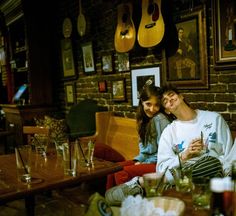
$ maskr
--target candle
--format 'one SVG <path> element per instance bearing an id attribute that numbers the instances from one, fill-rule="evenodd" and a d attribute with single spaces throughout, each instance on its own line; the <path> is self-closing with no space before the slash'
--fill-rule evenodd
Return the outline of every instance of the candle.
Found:
<path id="1" fill-rule="evenodd" d="M 230 28 L 228 32 L 228 40 L 231 41 L 232 41 L 232 29 Z"/>

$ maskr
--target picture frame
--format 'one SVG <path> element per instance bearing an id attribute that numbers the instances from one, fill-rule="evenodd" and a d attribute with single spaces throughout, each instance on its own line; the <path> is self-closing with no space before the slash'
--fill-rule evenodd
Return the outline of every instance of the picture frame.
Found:
<path id="1" fill-rule="evenodd" d="M 227 1 L 213 0 L 212 9 L 213 7 L 213 22 L 214 46 L 214 65 L 216 69 L 219 68 L 228 69 L 232 68 L 236 68 L 236 26 L 234 22 L 235 19 L 236 21 L 236 2 L 234 1 Z"/>
<path id="2" fill-rule="evenodd" d="M 117 68 L 118 72 L 123 72 L 130 71 L 129 53 L 117 53 Z"/>
<path id="3" fill-rule="evenodd" d="M 208 70 L 207 51 L 206 28 L 206 17 L 205 6 L 200 6 L 202 7 L 194 8 L 192 12 L 186 11 L 182 12 L 178 17 L 178 21 L 175 22 L 176 27 L 178 32 L 179 43 L 179 47 L 174 55 L 168 57 L 164 54 L 165 57 L 163 67 L 164 67 L 163 74 L 163 83 L 167 83 L 175 85 L 179 89 L 208 89 Z"/>
<path id="4" fill-rule="evenodd" d="M 102 67 L 102 74 L 110 74 L 114 73 L 113 68 L 113 56 L 110 52 L 110 54 L 106 54 L 102 55 L 101 59 Z"/>
<path id="5" fill-rule="evenodd" d="M 95 66 L 93 52 L 93 47 L 92 42 L 90 42 L 82 44 L 82 48 L 83 60 L 84 70 L 85 74 L 94 73 L 95 71 Z"/>
<path id="6" fill-rule="evenodd" d="M 112 85 L 112 100 L 115 101 L 120 101 L 118 102 L 126 101 L 126 94 L 125 79 L 117 79 L 119 80 L 115 80 L 111 81 Z"/>
<path id="7" fill-rule="evenodd" d="M 107 92 L 107 84 L 106 80 L 102 80 L 104 81 L 98 81 L 98 88 L 99 92 L 103 93 L 106 92 Z"/>
<path id="8" fill-rule="evenodd" d="M 67 38 L 62 40 L 61 41 L 61 53 L 62 57 L 63 71 L 63 78 L 66 79 L 76 79 L 77 77 L 75 69 L 74 59 L 73 50 L 71 39 Z"/>
<path id="9" fill-rule="evenodd" d="M 65 84 L 65 93 L 66 105 L 72 105 L 74 104 L 76 99 L 75 88 L 75 83 L 67 83 L 69 84 Z"/>
<path id="10" fill-rule="evenodd" d="M 149 85 L 151 84 L 156 86 L 160 86 L 161 79 L 160 75 L 161 73 L 161 66 L 159 65 L 157 65 L 153 67 L 145 67 L 133 69 L 131 69 L 131 80 L 132 98 L 132 105 L 133 107 L 137 107 L 139 102 L 139 93 L 143 88 L 145 85 Z"/>

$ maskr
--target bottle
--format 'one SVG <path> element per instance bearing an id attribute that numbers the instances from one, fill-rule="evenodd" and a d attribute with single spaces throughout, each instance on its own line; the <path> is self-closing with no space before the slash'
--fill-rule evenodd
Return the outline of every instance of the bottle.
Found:
<path id="1" fill-rule="evenodd" d="M 233 182 L 231 178 L 231 177 L 228 176 L 223 178 L 224 190 L 224 207 L 226 215 L 227 216 L 232 216 L 233 214 L 233 207 L 234 209 L 233 202 Z"/>
<path id="2" fill-rule="evenodd" d="M 233 184 L 233 216 L 236 216 L 236 160 L 232 162 L 231 176 Z"/>
<path id="3" fill-rule="evenodd" d="M 215 178 L 217 177 L 210 179 L 210 189 L 212 193 L 211 208 L 211 215 L 214 216 L 226 216 L 224 209 L 224 183 L 223 178 Z"/>

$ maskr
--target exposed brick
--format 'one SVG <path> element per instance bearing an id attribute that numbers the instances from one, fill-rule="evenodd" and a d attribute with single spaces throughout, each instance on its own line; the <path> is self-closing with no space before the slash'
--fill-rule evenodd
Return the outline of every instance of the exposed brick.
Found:
<path id="1" fill-rule="evenodd" d="M 230 94 L 227 93 L 223 94 L 216 94 L 216 96 L 215 101 L 220 102 L 235 102 L 235 94 Z"/>

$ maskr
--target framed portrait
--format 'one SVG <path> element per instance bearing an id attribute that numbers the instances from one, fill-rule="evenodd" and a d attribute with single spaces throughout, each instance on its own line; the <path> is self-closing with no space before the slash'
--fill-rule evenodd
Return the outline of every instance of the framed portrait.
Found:
<path id="1" fill-rule="evenodd" d="M 126 92 L 125 83 L 125 79 L 121 79 L 117 80 L 113 80 L 112 83 L 112 97 L 113 101 L 125 101 L 126 99 Z"/>
<path id="2" fill-rule="evenodd" d="M 104 79 L 104 81 L 98 81 L 98 88 L 99 92 L 104 93 L 102 92 L 107 92 L 107 83 Z"/>
<path id="3" fill-rule="evenodd" d="M 214 44 L 215 65 L 216 69 L 217 67 L 222 68 L 222 67 L 226 69 L 229 68 L 236 67 L 236 26 L 235 22 L 236 18 L 236 2 L 234 1 L 227 1 L 213 0 L 213 10 L 214 14 L 213 21 L 214 39 L 215 37 Z"/>
<path id="4" fill-rule="evenodd" d="M 132 106 L 136 107 L 137 105 L 138 107 L 139 98 L 139 94 L 142 89 L 147 85 L 151 85 L 160 86 L 160 66 L 156 66 L 154 67 L 141 68 L 133 69 L 131 71 L 131 77 L 132 95 Z"/>
<path id="5" fill-rule="evenodd" d="M 84 70 L 85 73 L 91 73 L 95 72 L 95 66 L 93 52 L 93 47 L 91 42 L 89 42 L 82 45 L 83 60 Z"/>
<path id="6" fill-rule="evenodd" d="M 63 70 L 63 78 L 67 79 L 71 79 L 76 78 L 76 75 L 74 61 L 74 57 L 73 52 L 71 39 L 67 38 L 62 40 L 61 41 L 61 52 L 62 56 Z"/>
<path id="7" fill-rule="evenodd" d="M 117 53 L 117 68 L 118 72 L 122 72 L 129 71 L 130 69 L 129 54 L 130 53 Z"/>
<path id="8" fill-rule="evenodd" d="M 74 98 L 76 97 L 75 92 L 75 83 L 68 83 L 70 84 L 65 84 L 65 88 L 66 104 L 68 105 L 72 105 L 74 104 L 76 99 Z"/>
<path id="9" fill-rule="evenodd" d="M 183 12 L 178 16 L 178 20 L 175 24 L 177 29 L 179 42 L 179 46 L 175 54 L 169 57 L 166 57 L 164 63 L 164 67 L 163 83 L 168 83 L 173 84 L 180 89 L 208 89 L 208 75 L 207 52 L 206 29 L 206 25 L 205 8 L 203 7 L 193 9 L 191 13 L 189 11 Z"/>
<path id="10" fill-rule="evenodd" d="M 113 55 L 111 54 L 104 54 L 103 56 L 102 54 L 101 62 L 102 60 L 101 64 L 102 62 L 102 73 L 105 74 L 109 74 L 113 73 Z"/>

